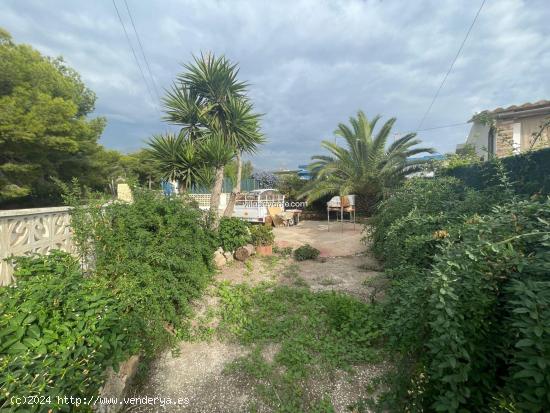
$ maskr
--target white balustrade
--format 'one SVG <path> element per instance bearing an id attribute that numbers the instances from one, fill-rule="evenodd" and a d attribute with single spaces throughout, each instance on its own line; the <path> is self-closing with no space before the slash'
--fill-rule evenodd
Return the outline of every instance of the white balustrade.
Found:
<path id="1" fill-rule="evenodd" d="M 74 253 L 74 249 L 71 238 L 69 207 L 52 207 L 50 208 L 38 208 L 0 211 L 0 285 L 10 285 L 13 281 L 13 269 L 4 259 L 13 255 L 17 256 L 28 255 L 34 253 L 46 254 L 53 249 L 58 249 Z"/>

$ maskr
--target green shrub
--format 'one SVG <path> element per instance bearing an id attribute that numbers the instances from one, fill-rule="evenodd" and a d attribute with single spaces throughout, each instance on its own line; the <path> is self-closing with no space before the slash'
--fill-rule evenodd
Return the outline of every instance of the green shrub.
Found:
<path id="1" fill-rule="evenodd" d="M 0 288 L 0 408 L 21 411 L 46 411 L 49 407 L 59 411 L 71 411 L 71 406 L 58 403 L 57 396 L 95 397 L 103 381 L 106 368 L 111 365 L 116 369 L 118 363 L 137 350 L 137 342 L 131 338 L 135 333 L 114 293 L 103 279 L 83 277 L 77 261 L 68 254 L 53 250 L 50 255 L 18 258 L 16 264 L 17 285 Z M 18 407 L 11 404 L 11 396 L 44 396 L 45 405 L 22 405 Z"/>
<path id="2" fill-rule="evenodd" d="M 528 151 L 524 153 L 499 159 L 498 163 L 492 162 L 477 163 L 470 165 L 447 168 L 440 172 L 442 175 L 451 176 L 458 178 L 466 185 L 478 189 L 485 189 L 495 184 L 490 178 L 498 175 L 498 170 L 501 166 L 510 179 L 511 185 L 516 193 L 520 194 L 529 195 L 536 193 L 546 195 L 550 194 L 550 147 L 533 151 Z"/>
<path id="3" fill-rule="evenodd" d="M 220 220 L 218 234 L 220 246 L 226 251 L 234 251 L 238 248 L 251 242 L 252 237 L 247 223 L 239 218 L 229 217 L 224 217 Z"/>
<path id="4" fill-rule="evenodd" d="M 206 218 L 200 210 L 186 205 L 180 200 L 167 198 L 148 191 L 135 188 L 133 204 L 115 203 L 99 208 L 100 202 L 88 201 L 88 208 L 78 207 L 79 201 L 76 197 L 67 198 L 75 207 L 72 213 L 72 225 L 81 255 L 84 260 L 93 258 L 94 276 L 104 279 L 117 295 L 124 309 L 138 327 L 138 336 L 145 352 L 150 355 L 175 340 L 169 331 L 173 329 L 177 332 L 182 326 L 182 318 L 190 313 L 189 300 L 199 296 L 208 283 L 212 273 L 211 261 L 216 242 L 215 236 L 207 227 Z"/>
<path id="5" fill-rule="evenodd" d="M 250 228 L 253 246 L 268 246 L 274 244 L 274 235 L 273 230 L 271 226 L 261 225 L 254 225 Z"/>
<path id="6" fill-rule="evenodd" d="M 412 182 L 390 199 L 371 222 L 377 225 L 372 233 L 378 255 L 385 258 L 391 283 L 385 305 L 386 333 L 390 348 L 402 355 L 400 378 L 394 382 L 393 395 L 387 395 L 393 410 L 486 411 L 507 408 L 519 411 L 543 411 L 550 403 L 550 341 L 548 335 L 550 324 L 547 312 L 550 305 L 549 289 L 550 249 L 550 200 L 517 200 L 504 190 L 500 193 L 494 188 L 483 191 L 455 187 L 455 181 L 435 179 L 431 182 Z M 431 187 L 437 191 L 412 194 L 406 191 L 416 186 Z M 387 213 L 393 216 L 391 220 L 383 217 Z"/>
<path id="7" fill-rule="evenodd" d="M 408 181 L 388 198 L 380 203 L 377 213 L 368 221 L 368 237 L 372 242 L 372 249 L 378 258 L 385 260 L 385 268 L 393 268 L 402 265 L 414 265 L 425 267 L 431 264 L 438 247 L 451 232 L 455 231 L 455 224 L 462 225 L 465 216 L 490 212 L 492 206 L 500 203 L 507 199 L 507 192 L 500 187 L 479 191 L 465 187 L 462 182 L 455 178 L 444 177 L 435 179 L 415 178 Z"/>
<path id="8" fill-rule="evenodd" d="M 313 247 L 308 244 L 301 246 L 294 250 L 293 255 L 294 253 L 294 259 L 298 261 L 311 260 L 315 259 L 319 256 L 320 252 L 319 250 Z"/>

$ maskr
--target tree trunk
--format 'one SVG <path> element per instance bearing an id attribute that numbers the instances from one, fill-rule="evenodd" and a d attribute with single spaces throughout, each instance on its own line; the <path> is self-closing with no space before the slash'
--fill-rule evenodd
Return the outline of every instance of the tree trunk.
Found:
<path id="1" fill-rule="evenodd" d="M 240 193 L 241 191 L 242 170 L 242 162 L 241 151 L 237 151 L 236 157 L 237 163 L 237 169 L 236 184 L 234 188 L 233 192 Z"/>
<path id="2" fill-rule="evenodd" d="M 242 168 L 242 163 L 241 152 L 237 151 L 236 157 L 237 161 L 237 170 L 236 183 L 230 196 L 228 203 L 224 212 L 224 216 L 229 217 L 233 215 L 237 195 L 241 192 Z"/>
<path id="3" fill-rule="evenodd" d="M 214 220 L 213 223 L 213 227 L 217 228 L 219 221 L 219 209 L 221 194 L 223 188 L 224 172 L 224 166 L 216 167 L 214 185 L 211 193 L 210 212 L 212 215 Z"/>

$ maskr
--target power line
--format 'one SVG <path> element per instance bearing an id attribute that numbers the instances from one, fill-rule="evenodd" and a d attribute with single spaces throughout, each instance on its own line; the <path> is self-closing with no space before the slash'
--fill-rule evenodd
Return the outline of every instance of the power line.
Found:
<path id="1" fill-rule="evenodd" d="M 457 123 L 439 126 L 421 129 L 420 129 L 415 132 L 420 132 L 429 131 L 433 130 L 446 128 L 460 126 L 466 125 L 469 123 L 467 122 L 460 122 L 462 123 Z"/>
<path id="2" fill-rule="evenodd" d="M 155 102 L 148 83 L 145 77 L 140 63 L 131 41 L 124 24 L 118 9 L 116 5 L 115 0 L 112 0 L 117 15 L 120 23 L 122 27 L 126 38 L 135 60 L 138 68 L 141 74 L 143 80 L 145 84 L 150 97 L 153 103 Z M 158 109 L 157 105 L 154 106 Z"/>
<path id="3" fill-rule="evenodd" d="M 483 0 L 468 30 L 448 70 L 445 75 L 430 104 L 418 125 L 417 129 L 420 130 L 427 116 L 431 110 L 450 73 L 452 70 L 473 28 L 484 5 L 487 0 Z"/>
<path id="4" fill-rule="evenodd" d="M 462 123 L 457 123 L 449 124 L 438 126 L 427 128 L 417 130 L 413 130 L 406 132 L 402 132 L 404 133 L 399 132 L 398 134 L 402 135 L 406 135 L 411 133 L 415 133 L 428 131 L 453 127 L 462 126 L 466 125 L 470 122 L 460 122 Z"/>
<path id="5" fill-rule="evenodd" d="M 125 5 L 136 37 L 138 42 L 139 47 L 144 61 L 145 61 L 146 67 L 154 90 L 158 100 L 160 103 L 160 96 L 157 85 L 152 74 L 149 62 L 144 51 L 140 38 L 135 25 L 133 17 L 126 0 L 124 0 Z"/>

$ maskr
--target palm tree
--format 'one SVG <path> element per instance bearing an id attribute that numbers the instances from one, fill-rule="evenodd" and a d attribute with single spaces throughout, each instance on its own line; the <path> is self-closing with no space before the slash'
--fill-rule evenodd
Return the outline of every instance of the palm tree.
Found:
<path id="1" fill-rule="evenodd" d="M 217 218 L 224 173 L 224 165 L 242 151 L 252 152 L 264 140 L 259 131 L 258 124 L 259 115 L 254 114 L 252 106 L 246 98 L 247 84 L 237 80 L 238 68 L 224 57 L 216 58 L 212 55 L 208 54 L 194 59 L 194 63 L 185 65 L 186 71 L 178 76 L 175 83 L 164 99 L 166 120 L 181 127 L 181 135 L 205 148 L 215 149 L 220 142 L 233 153 L 232 157 L 220 157 L 219 151 L 208 157 L 215 165 L 215 175 L 210 207 L 211 211 Z M 208 145 L 208 140 L 215 140 L 216 144 Z M 225 158 L 225 163 L 221 162 Z"/>
<path id="2" fill-rule="evenodd" d="M 318 155 L 312 157 L 313 162 L 308 166 L 314 174 L 315 178 L 301 195 L 311 202 L 327 195 L 346 195 L 354 193 L 362 197 L 366 208 L 370 211 L 383 195 L 385 190 L 402 181 L 406 175 L 421 170 L 423 162 L 407 159 L 422 152 L 434 153 L 433 148 L 414 147 L 421 142 L 416 137 L 416 133 L 410 133 L 398 139 L 386 148 L 388 138 L 396 119 L 391 117 L 376 133 L 375 128 L 381 116 L 376 116 L 370 122 L 363 112 L 359 111 L 356 118 L 350 117 L 350 126 L 340 123 L 334 133 L 336 137 L 340 137 L 344 139 L 346 147 L 339 146 L 334 142 L 326 140 L 321 143 L 322 147 L 328 151 L 330 155 Z"/>

